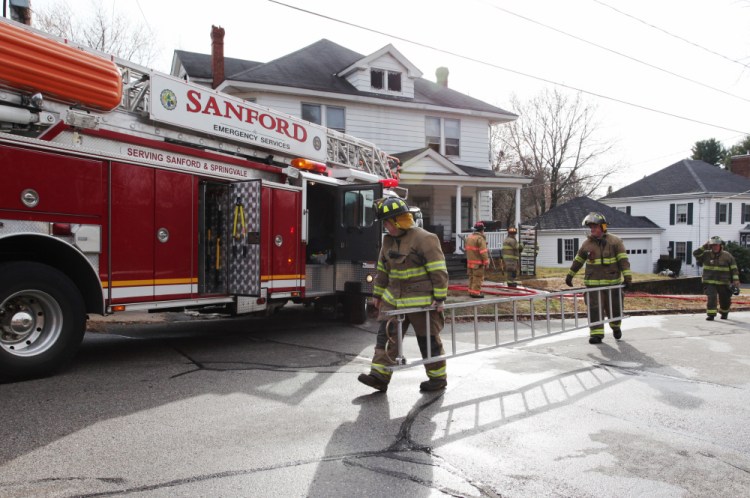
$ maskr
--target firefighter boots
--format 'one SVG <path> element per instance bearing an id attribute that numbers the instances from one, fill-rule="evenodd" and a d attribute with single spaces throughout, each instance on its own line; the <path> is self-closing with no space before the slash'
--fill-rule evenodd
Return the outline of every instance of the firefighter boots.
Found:
<path id="1" fill-rule="evenodd" d="M 424 381 L 420 385 L 420 391 L 435 391 L 447 388 L 447 380 L 444 378 L 434 378 Z"/>
<path id="2" fill-rule="evenodd" d="M 388 388 L 388 382 L 379 377 L 374 374 L 360 374 L 358 377 L 358 381 L 381 392 L 386 392 Z"/>
<path id="3" fill-rule="evenodd" d="M 617 340 L 621 339 L 622 335 L 622 332 L 620 328 L 614 328 L 612 329 L 613 335 L 613 337 Z"/>
<path id="4" fill-rule="evenodd" d="M 600 336 L 590 336 L 589 339 L 589 344 L 598 344 L 602 342 L 602 337 Z"/>
<path id="5" fill-rule="evenodd" d="M 712 321 L 714 320 L 714 316 L 712 315 L 708 315 L 706 319 L 708 321 Z"/>
<path id="6" fill-rule="evenodd" d="M 724 320 L 728 319 L 728 313 L 722 313 L 721 315 L 721 319 Z"/>

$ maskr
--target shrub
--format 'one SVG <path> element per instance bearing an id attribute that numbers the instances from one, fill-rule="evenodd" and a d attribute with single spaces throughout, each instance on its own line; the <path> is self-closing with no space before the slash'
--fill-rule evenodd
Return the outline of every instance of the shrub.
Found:
<path id="1" fill-rule="evenodd" d="M 750 282 L 750 249 L 739 245 L 735 242 L 730 241 L 726 245 L 725 249 L 734 256 L 739 270 L 740 282 L 745 283 Z"/>

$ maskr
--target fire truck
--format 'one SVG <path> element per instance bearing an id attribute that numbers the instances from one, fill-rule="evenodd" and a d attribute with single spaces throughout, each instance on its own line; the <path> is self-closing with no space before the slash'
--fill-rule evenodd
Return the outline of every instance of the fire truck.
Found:
<path id="1" fill-rule="evenodd" d="M 84 336 L 88 315 L 130 311 L 203 310 L 222 308 L 234 314 L 269 313 L 288 303 L 334 303 L 351 323 L 364 322 L 383 230 L 375 218 L 374 201 L 385 193 L 406 196 L 394 176 L 394 159 L 363 140 L 43 34 L 26 26 L 2 19 L 0 23 L 0 239 L 0 377 L 25 378 L 53 373 L 73 357 Z"/>

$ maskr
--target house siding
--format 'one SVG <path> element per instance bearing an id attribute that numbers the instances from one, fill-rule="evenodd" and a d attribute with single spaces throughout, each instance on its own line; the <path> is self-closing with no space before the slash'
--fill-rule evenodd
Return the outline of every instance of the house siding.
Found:
<path id="1" fill-rule="evenodd" d="M 658 254 L 670 255 L 670 245 L 675 242 L 689 242 L 693 250 L 704 243 L 710 236 L 718 236 L 727 241 L 740 242 L 739 232 L 747 223 L 742 220 L 742 203 L 750 205 L 750 196 L 745 195 L 721 196 L 687 196 L 683 195 L 659 200 L 646 200 L 630 199 L 626 201 L 619 199 L 601 199 L 600 202 L 613 207 L 630 206 L 632 216 L 645 216 L 665 230 L 661 236 L 661 242 L 658 248 Z M 693 204 L 692 211 L 692 224 L 679 224 L 670 216 L 671 204 Z M 716 224 L 716 206 L 717 202 L 731 204 L 731 223 L 724 223 Z M 682 275 L 689 276 L 701 275 L 701 270 L 690 256 L 690 263 L 684 261 L 682 267 Z"/>
<path id="2" fill-rule="evenodd" d="M 489 125 L 486 119 L 461 116 L 444 112 L 434 112 L 418 111 L 402 108 L 391 108 L 336 99 L 326 99 L 308 96 L 285 95 L 274 93 L 253 92 L 235 95 L 245 99 L 254 98 L 256 103 L 297 117 L 301 116 L 301 106 L 302 102 L 345 107 L 346 133 L 373 143 L 390 154 L 419 149 L 426 146 L 425 129 L 425 116 L 453 119 L 460 119 L 461 129 L 460 158 L 451 157 L 457 164 L 483 169 L 490 169 L 488 152 L 489 148 Z"/>

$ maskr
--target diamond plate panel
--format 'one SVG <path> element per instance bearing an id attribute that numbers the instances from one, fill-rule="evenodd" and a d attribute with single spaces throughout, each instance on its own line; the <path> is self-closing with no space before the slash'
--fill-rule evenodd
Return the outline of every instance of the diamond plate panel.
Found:
<path id="1" fill-rule="evenodd" d="M 261 291 L 260 280 L 260 237 L 261 203 L 261 180 L 232 183 L 226 211 L 230 215 L 227 238 L 229 263 L 228 268 L 229 288 L 230 294 L 253 296 L 259 296 Z"/>

